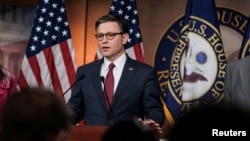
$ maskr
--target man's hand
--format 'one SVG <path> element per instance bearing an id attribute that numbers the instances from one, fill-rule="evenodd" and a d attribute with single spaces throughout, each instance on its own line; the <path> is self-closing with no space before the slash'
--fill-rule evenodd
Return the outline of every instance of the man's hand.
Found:
<path id="1" fill-rule="evenodd" d="M 143 120 L 140 118 L 137 119 L 144 125 L 149 127 L 153 130 L 154 130 L 158 133 L 160 134 L 163 133 L 161 128 L 160 125 L 153 120 L 151 119 Z"/>

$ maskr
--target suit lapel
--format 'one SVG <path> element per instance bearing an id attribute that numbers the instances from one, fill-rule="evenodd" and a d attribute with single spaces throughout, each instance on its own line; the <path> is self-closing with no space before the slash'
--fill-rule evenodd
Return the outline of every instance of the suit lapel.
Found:
<path id="1" fill-rule="evenodd" d="M 114 96 L 112 101 L 111 105 L 114 105 L 119 98 L 118 98 L 121 94 L 121 92 L 118 92 L 127 88 L 127 84 L 128 85 L 130 84 L 128 83 L 134 75 L 136 71 L 136 69 L 134 61 L 128 57 L 127 56 L 127 60 L 124 66 L 124 68 L 120 79 L 118 85 Z"/>
<path id="2" fill-rule="evenodd" d="M 98 61 L 93 67 L 91 71 L 91 74 L 92 82 L 96 92 L 97 97 L 98 95 L 99 100 L 105 109 L 107 108 L 106 105 L 104 94 L 102 89 L 102 85 L 100 73 L 101 68 L 103 61 L 103 59 L 102 59 Z"/>

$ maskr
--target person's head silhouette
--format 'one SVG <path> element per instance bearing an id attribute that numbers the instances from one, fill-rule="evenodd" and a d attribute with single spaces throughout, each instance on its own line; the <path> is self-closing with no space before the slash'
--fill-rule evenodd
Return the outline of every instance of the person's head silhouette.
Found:
<path id="1" fill-rule="evenodd" d="M 25 89 L 18 92 L 9 97 L 3 107 L 0 123 L 1 135 L 1 141 L 52 141 L 56 140 L 59 141 L 63 141 L 67 139 L 70 128 L 71 111 L 69 109 L 56 93 L 42 88 L 33 88 L 29 89 Z"/>

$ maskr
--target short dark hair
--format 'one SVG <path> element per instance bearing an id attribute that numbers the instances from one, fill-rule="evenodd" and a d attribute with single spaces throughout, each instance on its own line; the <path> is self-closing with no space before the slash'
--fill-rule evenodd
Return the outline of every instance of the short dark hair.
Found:
<path id="1" fill-rule="evenodd" d="M 3 107 L 0 120 L 1 120 L 0 125 L 1 141 L 13 141 L 17 140 L 22 141 L 47 141 L 52 138 L 56 136 L 60 131 L 68 132 L 70 128 L 70 121 L 72 114 L 70 110 L 66 105 L 62 99 L 60 99 L 59 95 L 49 90 L 42 88 L 31 88 L 27 89 L 24 89 L 10 96 L 6 101 Z"/>
<path id="2" fill-rule="evenodd" d="M 101 141 L 118 141 L 116 140 L 123 141 L 158 141 L 158 138 L 154 131 L 147 126 L 141 123 L 136 119 L 128 119 L 126 120 L 122 120 L 115 123 L 107 129 L 102 138 Z"/>
<path id="3" fill-rule="evenodd" d="M 96 29 L 98 28 L 100 24 L 108 22 L 117 22 L 119 26 L 122 33 L 129 33 L 128 25 L 127 24 L 126 20 L 121 18 L 117 16 L 111 15 L 105 15 L 101 17 L 96 21 L 95 25 L 95 29 Z"/>

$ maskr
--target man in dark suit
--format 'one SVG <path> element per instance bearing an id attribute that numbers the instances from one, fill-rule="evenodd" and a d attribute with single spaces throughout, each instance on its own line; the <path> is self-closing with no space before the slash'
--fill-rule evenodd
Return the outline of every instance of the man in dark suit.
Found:
<path id="1" fill-rule="evenodd" d="M 236 61 L 230 62 L 227 66 L 226 72 L 224 86 L 225 84 L 224 91 L 224 98 L 223 102 L 230 106 L 237 107 L 244 110 L 248 112 L 250 112 L 250 84 L 249 86 L 250 78 L 250 56 L 248 56 L 244 58 Z"/>
<path id="2" fill-rule="evenodd" d="M 165 117 L 162 104 L 160 98 L 160 89 L 157 78 L 157 73 L 151 66 L 132 59 L 125 53 L 124 45 L 128 42 L 129 36 L 128 31 L 128 27 L 125 20 L 110 15 L 106 15 L 98 19 L 95 24 L 96 34 L 96 38 L 98 42 L 98 46 L 103 58 L 94 62 L 82 66 L 78 68 L 76 78 L 78 78 L 84 74 L 84 79 L 80 80 L 73 88 L 71 97 L 68 102 L 68 104 L 73 110 L 75 115 L 72 122 L 73 124 L 77 124 L 80 120 L 84 119 L 84 125 L 111 125 L 116 122 L 126 119 L 136 118 L 144 124 L 148 125 L 159 132 L 161 132 L 161 127 L 165 121 Z M 112 63 L 114 64 L 113 72 L 114 78 L 113 98 L 108 100 L 109 87 L 104 85 L 107 78 L 106 76 L 109 70 L 108 66 Z"/>

